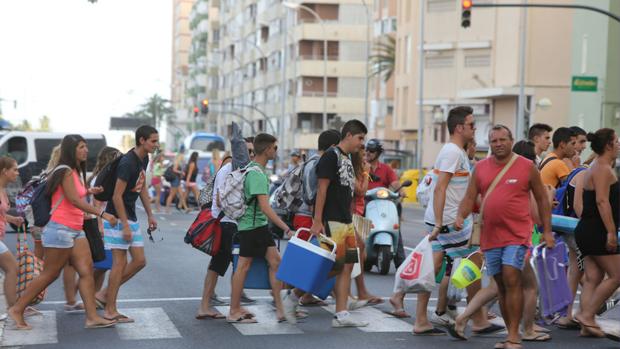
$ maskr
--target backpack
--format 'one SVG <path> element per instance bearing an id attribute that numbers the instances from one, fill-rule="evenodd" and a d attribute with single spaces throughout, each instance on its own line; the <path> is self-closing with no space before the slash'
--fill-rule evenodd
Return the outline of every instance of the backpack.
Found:
<path id="1" fill-rule="evenodd" d="M 235 170 L 228 175 L 225 180 L 224 189 L 222 192 L 221 201 L 221 208 L 227 217 L 234 220 L 239 220 L 244 215 L 249 202 L 247 202 L 244 193 L 244 186 L 246 175 L 251 171 L 261 171 L 259 167 L 250 163 L 250 164 L 243 168 Z M 255 197 L 249 201 L 256 201 Z"/>
<path id="2" fill-rule="evenodd" d="M 579 167 L 572 170 L 565 180 L 561 182 L 559 186 L 556 188 L 555 199 L 559 204 L 554 208 L 552 210 L 552 214 L 575 217 L 574 211 L 568 209 L 572 205 L 569 205 L 567 191 L 569 185 L 572 179 L 580 172 L 587 169 L 583 167 Z"/>
<path id="3" fill-rule="evenodd" d="M 174 166 L 175 165 L 170 165 L 165 171 L 163 175 L 164 179 L 169 182 L 171 182 L 175 180 L 178 176 L 173 170 Z"/>
<path id="4" fill-rule="evenodd" d="M 40 182 L 44 180 L 47 175 L 43 174 L 38 178 L 34 178 L 27 182 L 25 186 L 18 193 L 15 198 L 16 209 L 19 215 L 24 216 L 26 215 L 26 212 L 32 200 L 35 188 L 39 186 Z"/>
<path id="5" fill-rule="evenodd" d="M 184 242 L 201 251 L 211 256 L 215 255 L 219 252 L 221 244 L 221 228 L 220 221 L 224 216 L 223 212 L 216 218 L 213 217 L 210 208 L 203 208 L 200 212 L 188 230 L 184 238 Z"/>
<path id="6" fill-rule="evenodd" d="M 59 165 L 51 171 L 48 178 L 43 179 L 39 181 L 38 185 L 34 188 L 30 205 L 32 208 L 34 220 L 34 226 L 43 227 L 49 222 L 52 213 L 58 208 L 64 197 L 64 193 L 52 208 L 51 200 L 51 196 L 46 193 L 48 179 L 56 171 L 63 168 L 70 169 L 70 167 L 66 165 Z"/>
<path id="7" fill-rule="evenodd" d="M 302 174 L 304 165 L 299 165 L 289 171 L 286 176 L 282 184 L 274 191 L 273 195 L 274 199 L 272 207 L 293 212 L 297 212 L 303 203 L 302 196 L 303 187 L 302 178 Z"/>
<path id="8" fill-rule="evenodd" d="M 96 187 L 102 186 L 103 190 L 101 193 L 94 195 L 95 199 L 105 202 L 107 201 L 111 201 L 113 196 L 115 187 L 118 177 L 118 166 L 122 158 L 129 155 L 130 153 L 138 159 L 141 164 L 142 160 L 138 158 L 138 157 L 133 150 L 131 150 L 122 156 L 118 157 L 104 167 L 97 175 L 94 185 Z M 140 170 L 143 168 L 139 165 Z"/>
<path id="9" fill-rule="evenodd" d="M 18 227 L 17 247 L 17 257 L 16 255 L 18 265 L 17 274 L 17 284 L 16 286 L 18 299 L 23 294 L 29 284 L 37 277 L 41 274 L 44 268 L 44 261 L 35 256 L 33 252 L 29 250 L 28 242 L 26 232 L 22 227 Z M 42 302 L 44 300 L 47 289 L 44 289 L 30 301 L 29 305 L 35 305 Z"/>
<path id="10" fill-rule="evenodd" d="M 416 190 L 416 194 L 417 200 L 422 206 L 426 208 L 430 201 L 430 199 L 433 194 L 434 186 L 436 182 L 437 175 L 433 169 L 424 176 L 422 182 L 417 186 Z"/>
<path id="11" fill-rule="evenodd" d="M 316 198 L 318 187 L 318 177 L 316 171 L 317 166 L 321 156 L 317 155 L 314 155 L 304 163 L 302 171 L 303 172 L 302 181 L 302 199 L 306 205 L 310 206 L 314 206 Z M 326 151 L 334 151 L 337 156 L 337 167 L 340 168 L 342 163 L 341 153 L 339 147 L 334 146 Z"/>
<path id="12" fill-rule="evenodd" d="M 97 175 L 95 181 L 94 186 L 97 187 L 101 186 L 103 189 L 102 193 L 94 194 L 95 199 L 99 201 L 105 202 L 111 200 L 113 195 L 115 186 L 117 179 L 117 169 L 120 162 L 123 156 L 119 156 L 104 167 Z"/>

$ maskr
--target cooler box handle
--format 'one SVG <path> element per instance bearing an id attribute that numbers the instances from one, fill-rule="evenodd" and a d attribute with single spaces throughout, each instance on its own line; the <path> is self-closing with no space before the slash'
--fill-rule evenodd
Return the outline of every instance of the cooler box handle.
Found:
<path id="1" fill-rule="evenodd" d="M 337 247 L 337 245 L 334 241 L 323 234 L 320 234 L 319 238 L 324 240 L 333 246 L 332 247 L 331 254 L 335 255 Z M 306 228 L 299 228 L 295 233 L 294 237 L 299 239 L 303 241 L 309 242 L 309 239 L 314 235 L 310 234 L 309 233 L 309 237 L 308 240 L 304 240 L 298 237 L 298 234 L 303 231 L 310 233 L 310 229 Z"/>

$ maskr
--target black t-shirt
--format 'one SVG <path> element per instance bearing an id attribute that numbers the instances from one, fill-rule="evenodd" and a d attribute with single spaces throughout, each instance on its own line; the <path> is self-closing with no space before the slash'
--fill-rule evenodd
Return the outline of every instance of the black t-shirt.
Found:
<path id="1" fill-rule="evenodd" d="M 332 147 L 321 156 L 316 168 L 318 179 L 329 179 L 330 181 L 327 191 L 326 200 L 323 212 L 323 221 L 334 221 L 347 224 L 352 223 L 352 215 L 351 210 L 354 190 L 355 180 L 353 167 L 350 159 L 340 148 Z"/>
<path id="2" fill-rule="evenodd" d="M 133 148 L 128 153 L 124 154 L 118 165 L 117 172 L 117 178 L 125 181 L 127 185 L 122 197 L 128 220 L 133 221 L 137 221 L 137 218 L 135 210 L 135 203 L 138 198 L 146 180 L 146 169 L 148 165 L 148 156 L 141 161 Z M 107 202 L 106 212 L 111 214 L 117 216 L 115 207 L 112 200 Z"/>

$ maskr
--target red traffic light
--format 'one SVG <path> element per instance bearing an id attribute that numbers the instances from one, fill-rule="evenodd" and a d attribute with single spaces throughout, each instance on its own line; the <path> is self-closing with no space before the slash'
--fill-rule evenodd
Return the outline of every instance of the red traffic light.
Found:
<path id="1" fill-rule="evenodd" d="M 194 107 L 193 109 L 194 113 L 197 113 L 201 110 L 197 107 Z"/>
<path id="2" fill-rule="evenodd" d="M 465 9 L 470 9 L 472 6 L 473 5 L 472 0 L 462 0 L 462 8 Z"/>

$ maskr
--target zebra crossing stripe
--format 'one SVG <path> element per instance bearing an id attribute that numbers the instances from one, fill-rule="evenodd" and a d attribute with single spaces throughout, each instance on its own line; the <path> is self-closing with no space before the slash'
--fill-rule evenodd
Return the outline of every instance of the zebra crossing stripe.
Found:
<path id="1" fill-rule="evenodd" d="M 126 340 L 159 339 L 181 338 L 181 335 L 164 310 L 158 306 L 153 308 L 135 308 L 121 309 L 118 311 L 135 320 L 135 323 L 119 324 L 115 326 L 121 340 Z"/>
<path id="2" fill-rule="evenodd" d="M 264 335 L 276 335 L 299 334 L 303 334 L 304 332 L 295 326 L 286 322 L 279 323 L 274 309 L 271 305 L 265 304 L 258 304 L 260 305 L 245 306 L 246 309 L 256 315 L 256 319 L 259 323 L 247 324 L 232 324 L 243 336 Z M 229 312 L 229 306 L 217 306 L 216 309 L 222 313 L 227 315 Z"/>
<path id="3" fill-rule="evenodd" d="M 41 314 L 34 315 L 27 318 L 26 320 L 33 329 L 28 331 L 20 330 L 16 330 L 14 321 L 8 321 L 5 327 L 2 340 L 0 344 L 1 347 L 10 346 L 35 345 L 44 344 L 53 344 L 58 343 L 56 312 L 54 311 L 40 311 Z"/>
<path id="4" fill-rule="evenodd" d="M 379 332 L 411 332 L 413 327 L 412 324 L 403 321 L 372 307 L 364 307 L 350 312 L 353 319 L 359 321 L 364 321 L 370 323 L 365 327 L 357 327 L 361 331 L 370 333 Z M 335 313 L 335 305 L 330 305 L 322 308 L 331 313 Z"/>

